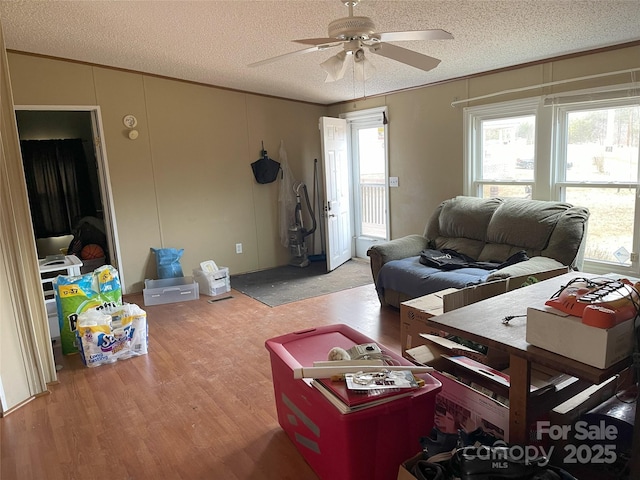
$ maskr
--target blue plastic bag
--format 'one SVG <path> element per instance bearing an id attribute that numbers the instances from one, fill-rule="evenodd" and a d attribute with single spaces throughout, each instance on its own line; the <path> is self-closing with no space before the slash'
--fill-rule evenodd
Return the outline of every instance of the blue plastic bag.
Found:
<path id="1" fill-rule="evenodd" d="M 157 274 L 159 279 L 170 278 L 183 277 L 183 271 L 180 263 L 180 259 L 183 255 L 184 249 L 166 248 L 155 249 L 151 248 L 156 257 Z"/>

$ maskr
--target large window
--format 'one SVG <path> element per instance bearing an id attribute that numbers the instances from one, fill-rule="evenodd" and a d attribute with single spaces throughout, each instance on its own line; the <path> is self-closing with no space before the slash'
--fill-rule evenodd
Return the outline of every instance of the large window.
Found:
<path id="1" fill-rule="evenodd" d="M 465 109 L 465 127 L 467 142 L 465 146 L 466 194 L 481 197 L 497 196 L 559 200 L 589 208 L 590 215 L 586 245 L 584 270 L 595 272 L 615 272 L 637 277 L 640 273 L 637 253 L 640 249 L 639 167 L 638 162 L 640 147 L 640 104 L 638 98 L 631 98 L 584 101 L 545 106 L 541 98 L 535 98 Z"/>
<path id="2" fill-rule="evenodd" d="M 469 165 L 470 195 L 482 197 L 512 197 L 531 198 L 535 178 L 534 174 L 536 162 L 536 117 L 537 101 L 527 101 L 496 107 L 476 109 L 473 116 L 468 118 L 468 127 L 471 133 L 469 147 L 473 160 Z"/>
<path id="3" fill-rule="evenodd" d="M 630 267 L 632 263 L 632 253 L 638 251 L 634 246 L 634 225 L 636 225 L 638 188 L 638 159 L 640 132 L 640 105 L 631 105 L 629 101 L 613 103 L 609 102 L 600 104 L 586 103 L 563 107 L 556 107 L 555 113 L 557 129 L 554 137 L 555 153 L 554 158 L 557 175 L 555 182 L 559 198 L 573 204 L 589 207 L 590 212 L 589 229 L 587 238 L 585 258 L 594 262 Z"/>

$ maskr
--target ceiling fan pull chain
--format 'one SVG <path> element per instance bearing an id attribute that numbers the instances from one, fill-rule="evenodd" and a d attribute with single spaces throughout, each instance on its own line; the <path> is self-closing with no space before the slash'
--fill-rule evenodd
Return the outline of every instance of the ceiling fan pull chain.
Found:
<path id="1" fill-rule="evenodd" d="M 354 103 L 356 99 L 356 76 L 355 71 L 356 65 L 355 67 L 355 62 L 352 62 L 352 81 L 353 93 Z"/>
<path id="2" fill-rule="evenodd" d="M 364 62 L 363 63 L 362 67 L 363 73 L 363 80 L 362 78 L 363 86 L 363 98 L 366 99 L 366 77 L 365 70 L 366 66 Z"/>

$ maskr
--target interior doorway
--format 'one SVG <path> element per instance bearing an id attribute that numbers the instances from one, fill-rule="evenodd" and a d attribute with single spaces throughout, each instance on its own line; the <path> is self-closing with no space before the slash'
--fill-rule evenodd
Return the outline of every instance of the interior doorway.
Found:
<path id="1" fill-rule="evenodd" d="M 25 171 L 25 175 L 35 236 L 38 258 L 63 253 L 74 253 L 87 264 L 83 271 L 90 271 L 105 263 L 118 268 L 120 258 L 106 157 L 103 146 L 99 111 L 99 107 L 29 107 L 15 106 L 16 118 Z M 99 245 L 105 256 L 83 259 L 80 254 L 84 246 L 89 243 Z"/>

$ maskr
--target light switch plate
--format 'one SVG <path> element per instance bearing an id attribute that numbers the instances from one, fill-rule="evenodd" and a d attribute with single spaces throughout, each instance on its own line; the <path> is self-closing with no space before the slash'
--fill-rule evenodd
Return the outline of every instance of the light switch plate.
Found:
<path id="1" fill-rule="evenodd" d="M 399 181 L 398 177 L 389 177 L 389 187 L 398 187 L 399 185 Z"/>

